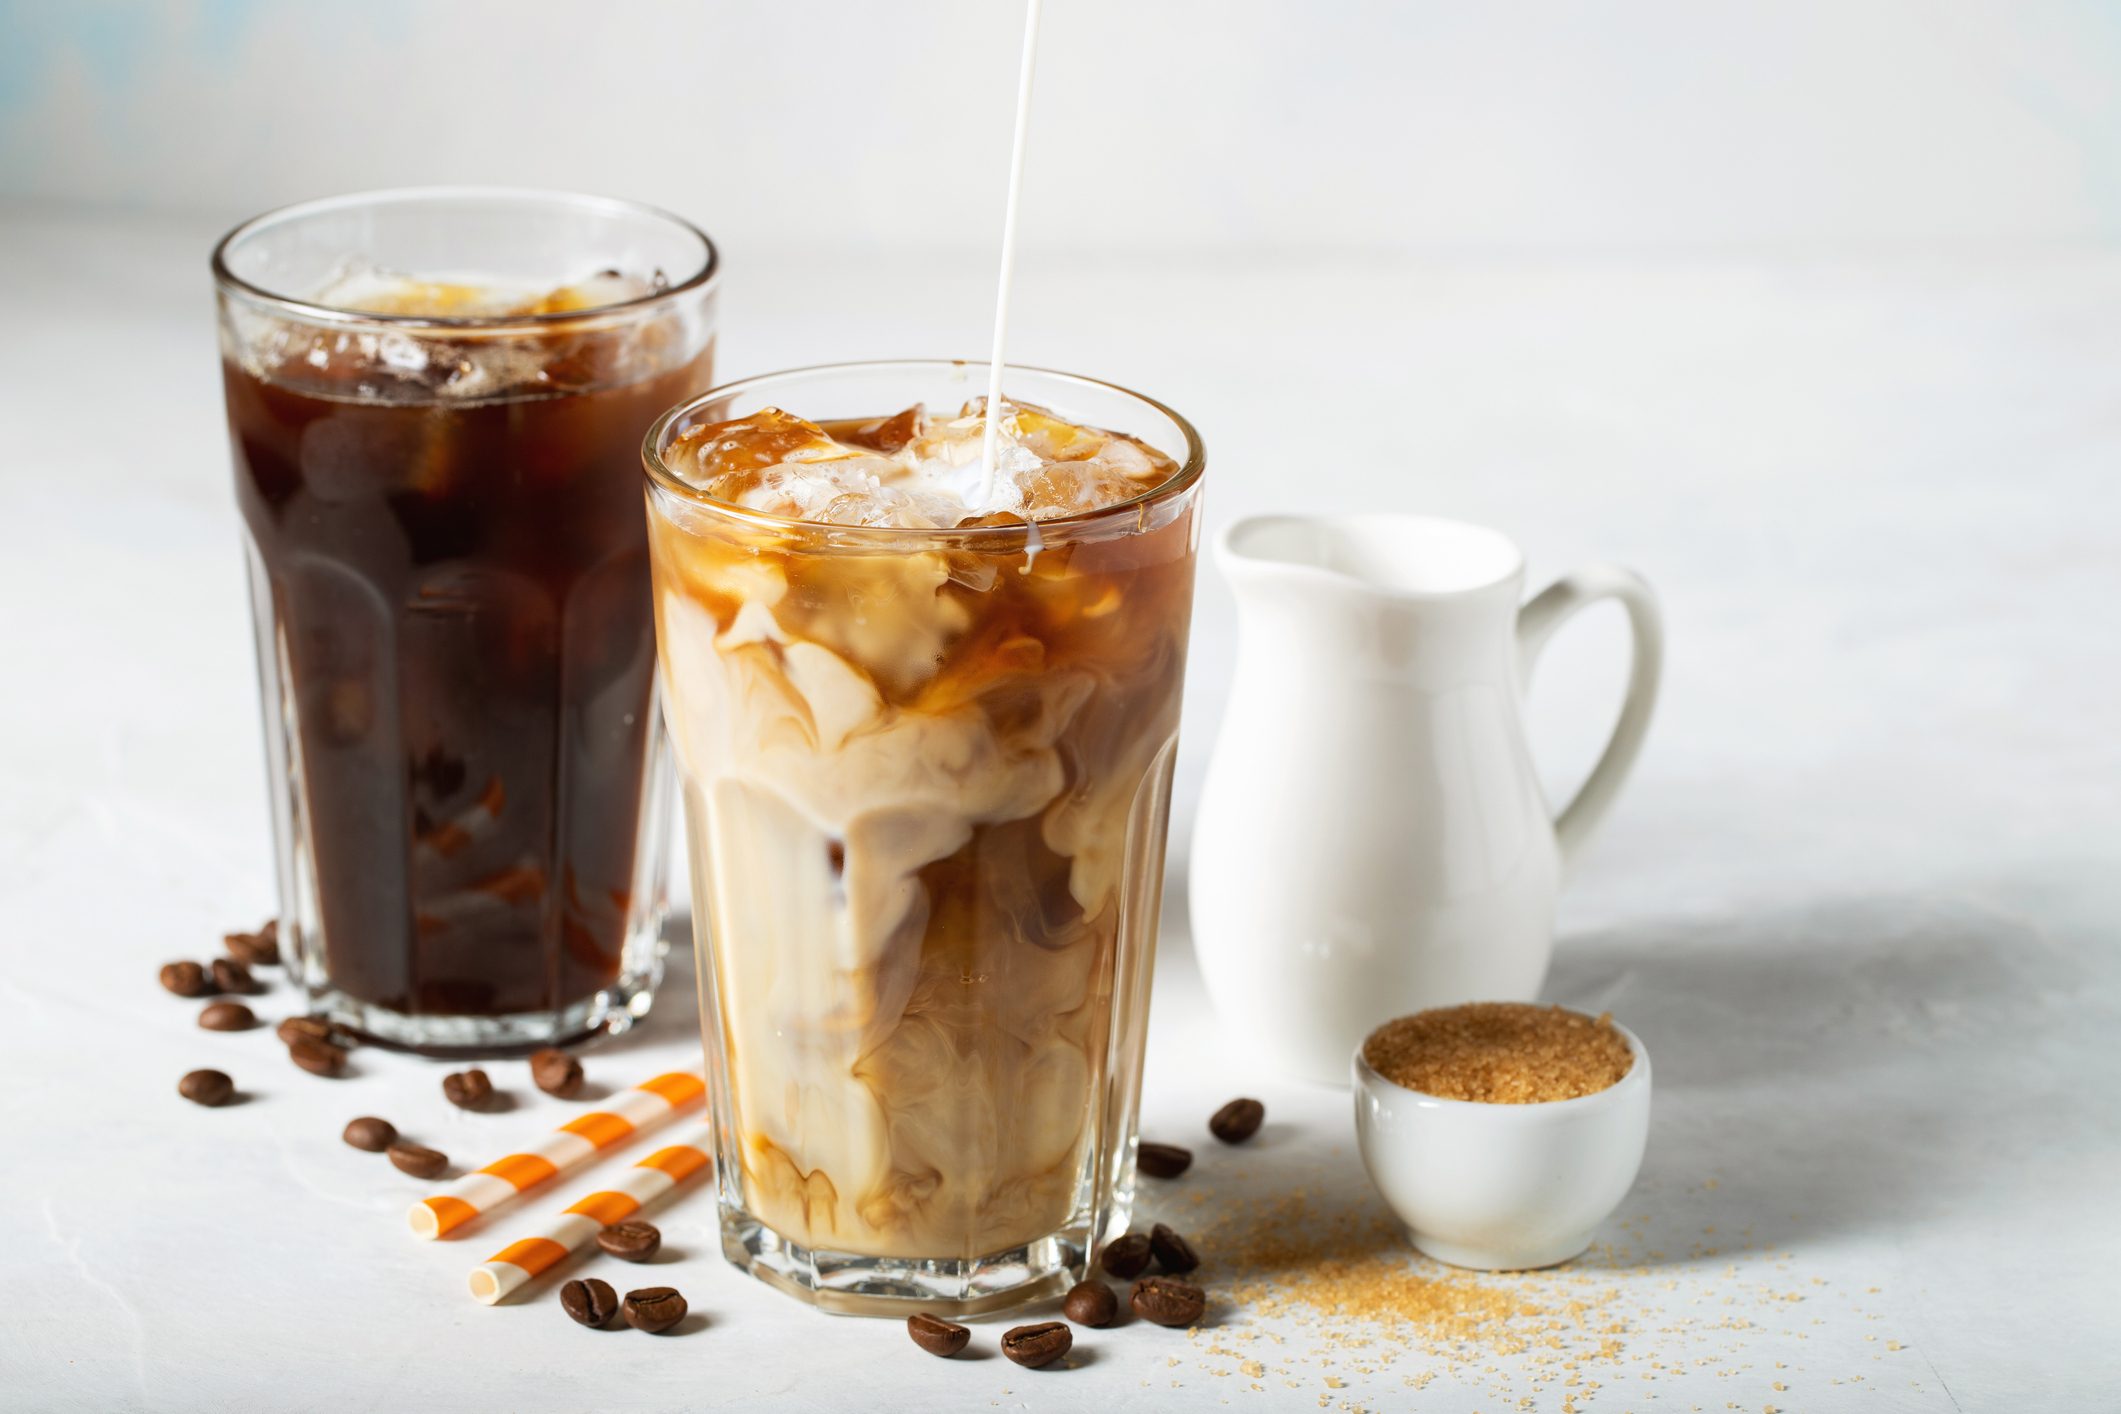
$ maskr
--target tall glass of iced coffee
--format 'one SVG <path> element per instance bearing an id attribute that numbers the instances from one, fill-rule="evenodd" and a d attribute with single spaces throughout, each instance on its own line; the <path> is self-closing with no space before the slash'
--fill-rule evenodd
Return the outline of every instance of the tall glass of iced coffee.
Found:
<path id="1" fill-rule="evenodd" d="M 1087 378 L 1009 368 L 993 474 L 983 460 L 985 366 L 939 361 L 834 366 L 746 380 L 674 409 L 651 430 L 646 449 L 660 670 L 690 839 L 706 1035 L 719 1135 L 724 1248 L 736 1263 L 824 1308 L 858 1311 L 995 1309 L 1064 1287 L 1099 1241 L 1125 1227 L 1131 1205 L 1140 1074 L 1190 609 L 1203 448 L 1188 422 L 1157 402 Z"/>
<path id="2" fill-rule="evenodd" d="M 660 782 L 651 595 L 637 470 L 640 433 L 664 408 L 711 385 L 715 252 L 689 224 L 643 207 L 564 194 L 435 188 L 330 199 L 271 213 L 231 232 L 213 257 L 238 502 L 246 524 L 275 828 L 283 944 L 317 1008 L 368 1037 L 433 1053 L 501 1053 L 621 1028 L 647 1008 L 659 967 L 666 804 Z"/>

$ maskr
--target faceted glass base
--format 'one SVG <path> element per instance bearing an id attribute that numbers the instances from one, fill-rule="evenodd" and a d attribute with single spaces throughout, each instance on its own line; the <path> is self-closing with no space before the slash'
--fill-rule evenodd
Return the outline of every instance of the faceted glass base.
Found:
<path id="1" fill-rule="evenodd" d="M 311 990 L 312 1009 L 366 1042 L 434 1057 L 466 1059 L 523 1055 L 548 1046 L 568 1046 L 595 1036 L 619 1034 L 647 1015 L 663 969 L 659 940 L 650 937 L 639 947 L 628 945 L 626 956 L 652 958 L 651 966 L 583 999 L 558 1010 L 485 1016 L 409 1015 L 364 1002 L 326 984 Z"/>
<path id="2" fill-rule="evenodd" d="M 1062 1294 L 1083 1276 L 1096 1237 L 1084 1223 L 1024 1246 L 973 1258 L 929 1260 L 867 1256 L 806 1247 L 788 1240 L 727 1199 L 722 1204 L 723 1252 L 733 1264 L 783 1292 L 829 1313 L 900 1318 L 922 1311 L 945 1316 L 982 1316 Z M 1123 1230 L 1128 1214 L 1119 1212 L 1106 1232 Z"/>

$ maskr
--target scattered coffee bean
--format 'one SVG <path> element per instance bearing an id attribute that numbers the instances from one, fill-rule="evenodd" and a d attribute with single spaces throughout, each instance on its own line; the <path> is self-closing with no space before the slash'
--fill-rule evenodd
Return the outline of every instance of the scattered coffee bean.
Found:
<path id="1" fill-rule="evenodd" d="M 676 1325 L 686 1315 L 688 1308 L 685 1298 L 674 1288 L 665 1286 L 638 1289 L 625 1294 L 621 1308 L 625 1320 L 635 1328 L 650 1333 L 660 1333 Z"/>
<path id="2" fill-rule="evenodd" d="M 221 1031 L 247 1030 L 256 1024 L 256 1016 L 249 1007 L 239 1002 L 221 1001 L 208 1004 L 199 1015 L 198 1024 L 205 1029 Z"/>
<path id="3" fill-rule="evenodd" d="M 462 1072 L 450 1073 L 443 1078 L 442 1090 L 449 1102 L 463 1109 L 479 1109 L 490 1103 L 494 1092 L 490 1079 L 482 1069 L 474 1068 Z"/>
<path id="4" fill-rule="evenodd" d="M 346 1051 L 337 1045 L 302 1035 L 289 1044 L 289 1056 L 297 1066 L 313 1074 L 324 1076 L 337 1076 L 343 1071 L 346 1061 Z"/>
<path id="5" fill-rule="evenodd" d="M 224 1072 L 210 1069 L 201 1069 L 186 1073 L 181 1079 L 178 1087 L 180 1095 L 194 1103 L 209 1107 L 222 1105 L 232 1097 L 234 1090 L 232 1079 Z"/>
<path id="6" fill-rule="evenodd" d="M 215 989 L 221 992 L 246 995 L 255 993 L 260 989 L 248 969 L 242 963 L 226 958 L 217 958 L 210 963 L 211 975 Z"/>
<path id="7" fill-rule="evenodd" d="M 1196 1269 L 1201 1264 L 1198 1254 L 1183 1236 L 1165 1224 L 1154 1224 L 1150 1238 L 1151 1250 L 1161 1270 L 1169 1275 L 1183 1275 Z"/>
<path id="8" fill-rule="evenodd" d="M 1077 1284 L 1069 1290 L 1064 1300 L 1064 1313 L 1068 1320 L 1084 1326 L 1101 1327 L 1109 1325 L 1118 1314 L 1118 1301 L 1112 1290 L 1100 1281 L 1089 1279 Z"/>
<path id="9" fill-rule="evenodd" d="M 969 1327 L 926 1313 L 919 1313 L 907 1318 L 907 1328 L 911 1339 L 922 1349 L 933 1355 L 946 1358 L 955 1355 L 964 1349 L 970 1338 Z"/>
<path id="10" fill-rule="evenodd" d="M 419 1145 L 399 1141 L 388 1144 L 386 1152 L 393 1165 L 410 1176 L 423 1179 L 432 1179 L 443 1173 L 448 1166 L 448 1159 L 442 1152 Z"/>
<path id="11" fill-rule="evenodd" d="M 385 1152 L 397 1141 L 397 1132 L 391 1123 L 380 1118 L 364 1116 L 350 1121 L 341 1135 L 347 1144 L 368 1152 Z"/>
<path id="12" fill-rule="evenodd" d="M 267 924 L 271 932 L 261 931 L 257 933 L 235 932 L 223 934 L 224 949 L 233 960 L 247 967 L 279 965 L 280 959 L 275 925 Z"/>
<path id="13" fill-rule="evenodd" d="M 1072 1330 L 1065 1322 L 1045 1322 L 1013 1328 L 1004 1334 L 1001 1341 L 1002 1352 L 1011 1361 L 1027 1368 L 1043 1367 L 1067 1354 L 1072 1346 Z"/>
<path id="14" fill-rule="evenodd" d="M 1106 1272 L 1122 1280 L 1130 1280 L 1142 1273 L 1148 1267 L 1152 1254 L 1149 1238 L 1140 1234 L 1129 1233 L 1108 1243 L 1100 1257 L 1100 1264 Z"/>
<path id="15" fill-rule="evenodd" d="M 1213 1136 L 1227 1144 L 1237 1144 L 1245 1142 L 1259 1129 L 1264 1117 L 1264 1107 L 1260 1101 L 1241 1097 L 1221 1107 L 1211 1118 L 1208 1126 Z"/>
<path id="16" fill-rule="evenodd" d="M 171 992 L 181 997 L 194 998 L 211 994 L 215 989 L 205 968 L 195 961 L 179 961 L 166 964 L 160 969 L 159 978 L 161 985 Z"/>
<path id="17" fill-rule="evenodd" d="M 591 1278 L 570 1280 L 560 1290 L 560 1301 L 567 1315 L 580 1324 L 593 1328 L 605 1328 L 619 1311 L 619 1300 L 613 1287 L 603 1280 Z"/>
<path id="18" fill-rule="evenodd" d="M 571 1098 L 580 1091 L 584 1080 L 582 1066 L 575 1058 L 556 1048 L 546 1048 L 533 1053 L 529 1059 L 533 1081 L 541 1091 L 560 1098 Z"/>
<path id="19" fill-rule="evenodd" d="M 1188 1169 L 1193 1159 L 1192 1152 L 1184 1147 L 1144 1141 L 1138 1146 L 1138 1169 L 1151 1178 L 1169 1179 L 1178 1177 Z"/>
<path id="20" fill-rule="evenodd" d="M 660 1249 L 660 1232 L 654 1225 L 640 1221 L 625 1221 L 607 1226 L 597 1233 L 596 1244 L 607 1254 L 625 1261 L 640 1263 L 650 1261 Z"/>
<path id="21" fill-rule="evenodd" d="M 1169 1327 L 1186 1327 L 1197 1323 L 1205 1309 L 1206 1295 L 1200 1287 L 1171 1277 L 1149 1276 L 1136 1281 L 1130 1296 L 1130 1305 L 1136 1314 L 1154 1323 Z"/>
<path id="22" fill-rule="evenodd" d="M 321 1042 L 339 1044 L 339 1034 L 328 1020 L 320 1016 L 298 1016 L 285 1019 L 276 1026 L 276 1034 L 282 1042 L 291 1046 L 299 1039 L 306 1038 Z"/>

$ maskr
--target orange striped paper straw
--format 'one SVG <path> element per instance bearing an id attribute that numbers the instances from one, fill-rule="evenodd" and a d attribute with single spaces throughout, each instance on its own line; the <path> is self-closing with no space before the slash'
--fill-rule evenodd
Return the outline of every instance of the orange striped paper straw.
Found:
<path id="1" fill-rule="evenodd" d="M 612 1097 L 605 1108 L 582 1115 L 559 1127 L 531 1149 L 504 1157 L 456 1180 L 440 1193 L 423 1199 L 409 1210 L 408 1219 L 414 1234 L 427 1239 L 441 1237 L 504 1205 L 520 1195 L 578 1167 L 603 1150 L 663 1122 L 702 1099 L 705 1091 L 703 1079 L 696 1073 L 672 1072 L 656 1077 Z"/>
<path id="2" fill-rule="evenodd" d="M 470 1291 L 481 1303 L 493 1305 L 591 1242 L 606 1225 L 625 1220 L 696 1174 L 711 1169 L 712 1130 L 703 1126 L 685 1134 L 677 1142 L 651 1153 L 620 1175 L 610 1188 L 590 1194 L 569 1206 L 535 1235 L 511 1243 L 468 1274 Z"/>

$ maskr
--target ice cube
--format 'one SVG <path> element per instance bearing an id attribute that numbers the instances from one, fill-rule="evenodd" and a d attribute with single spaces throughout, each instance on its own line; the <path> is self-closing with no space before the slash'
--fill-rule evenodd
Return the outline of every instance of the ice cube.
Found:
<path id="1" fill-rule="evenodd" d="M 817 425 L 769 406 L 743 418 L 689 429 L 673 442 L 665 459 L 694 484 L 723 500 L 736 501 L 759 481 L 762 472 L 789 463 L 801 464 L 863 455 L 858 449 L 846 447 L 832 439 Z"/>
<path id="2" fill-rule="evenodd" d="M 1105 432 L 1068 423 L 1046 409 L 1028 404 L 1013 405 L 1013 419 L 1017 440 L 1045 462 L 1067 462 L 1087 460 L 1115 439 Z"/>
<path id="3" fill-rule="evenodd" d="M 960 509 L 949 525 L 990 512 L 1016 510 L 1019 500 L 1015 488 L 1015 477 L 1038 468 L 1040 458 L 1017 442 L 1006 416 L 997 442 L 995 475 L 990 482 L 984 471 L 985 422 L 977 400 L 955 419 L 929 422 L 897 456 L 907 465 L 908 479 L 955 498 Z"/>
<path id="4" fill-rule="evenodd" d="M 836 425 L 833 430 L 838 439 L 853 445 L 889 454 L 900 451 L 920 434 L 926 421 L 924 405 L 916 404 L 893 416 L 866 422 Z"/>
<path id="5" fill-rule="evenodd" d="M 1016 477 L 1024 516 L 1036 521 L 1078 514 L 1130 500 L 1148 490 L 1154 482 L 1146 482 L 1103 460 L 1048 463 Z"/>
<path id="6" fill-rule="evenodd" d="M 424 279 L 353 262 L 341 268 L 316 296 L 316 301 L 329 307 L 361 313 L 439 318 L 477 318 L 501 316 L 516 312 L 524 302 L 524 291 L 495 284 Z"/>
<path id="7" fill-rule="evenodd" d="M 575 282 L 550 291 L 515 312 L 526 314 L 568 313 L 602 308 L 642 298 L 652 292 L 653 287 L 648 280 L 607 269 Z"/>
<path id="8" fill-rule="evenodd" d="M 836 459 L 805 462 L 784 462 L 753 473 L 751 482 L 733 497 L 720 490 L 715 493 L 744 507 L 786 517 L 843 524 L 865 524 L 866 504 L 884 501 L 882 476 L 895 474 L 898 468 L 883 458 L 852 455 Z M 724 478 L 723 487 L 735 478 Z"/>
<path id="9" fill-rule="evenodd" d="M 439 318 L 493 318 L 581 312 L 633 301 L 654 291 L 652 281 L 610 268 L 544 291 L 519 281 L 425 278 L 351 262 L 339 270 L 316 297 L 320 304 L 361 313 Z"/>
<path id="10" fill-rule="evenodd" d="M 1172 459 L 1124 436 L 1113 436 L 1097 451 L 1096 460 L 1120 474 L 1149 485 L 1159 484 L 1176 472 L 1176 464 Z"/>
<path id="11" fill-rule="evenodd" d="M 718 499 L 779 516 L 842 525 L 930 528 L 1032 521 L 1073 515 L 1133 499 L 1172 474 L 1171 459 L 1124 435 L 1074 425 L 1039 407 L 1003 404 L 993 476 L 986 474 L 984 399 L 974 399 L 955 418 L 930 418 L 919 404 L 886 418 L 813 423 L 771 407 L 725 423 L 693 428 L 674 443 L 668 458 L 684 477 Z"/>

